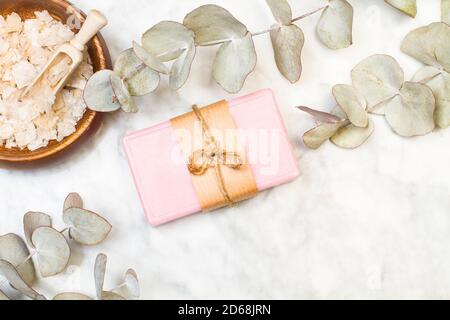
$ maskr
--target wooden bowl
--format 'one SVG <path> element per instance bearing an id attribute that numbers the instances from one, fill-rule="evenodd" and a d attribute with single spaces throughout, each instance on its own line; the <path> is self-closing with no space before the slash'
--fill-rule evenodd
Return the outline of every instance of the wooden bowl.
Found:
<path id="1" fill-rule="evenodd" d="M 13 12 L 17 13 L 24 19 L 35 18 L 34 12 L 46 10 L 56 19 L 65 23 L 69 21 L 76 21 L 77 18 L 82 24 L 85 19 L 85 14 L 68 2 L 64 0 L 0 0 L 0 14 L 5 17 Z M 95 118 L 99 117 L 98 113 L 87 109 L 82 119 L 78 122 L 75 133 L 60 142 L 52 141 L 47 146 L 31 152 L 27 149 L 21 150 L 17 148 L 9 149 L 0 146 L 0 161 L 13 162 L 18 163 L 23 162 L 25 163 L 50 157 L 66 149 L 80 139 L 89 129 Z M 106 68 L 111 69 L 111 60 L 108 49 L 104 40 L 99 33 L 88 45 L 88 51 L 93 63 L 94 71 L 98 71 Z M 75 33 L 79 30 L 73 30 Z"/>

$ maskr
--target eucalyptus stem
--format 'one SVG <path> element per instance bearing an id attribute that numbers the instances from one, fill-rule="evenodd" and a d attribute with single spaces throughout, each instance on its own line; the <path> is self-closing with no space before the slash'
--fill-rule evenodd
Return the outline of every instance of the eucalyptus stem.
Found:
<path id="1" fill-rule="evenodd" d="M 308 17 L 314 14 L 323 10 L 329 6 L 323 6 L 313 11 L 302 15 L 293 19 L 292 22 L 293 23 Z M 252 33 L 252 35 L 253 37 L 265 34 L 270 32 L 280 27 L 280 26 L 281 25 L 277 24 L 268 29 L 254 33 Z"/>
<path id="2" fill-rule="evenodd" d="M 310 16 L 314 14 L 323 10 L 329 6 L 327 5 L 328 6 L 324 6 L 317 9 L 311 12 L 305 14 L 293 19 L 292 22 L 295 22 L 301 20 Z"/>

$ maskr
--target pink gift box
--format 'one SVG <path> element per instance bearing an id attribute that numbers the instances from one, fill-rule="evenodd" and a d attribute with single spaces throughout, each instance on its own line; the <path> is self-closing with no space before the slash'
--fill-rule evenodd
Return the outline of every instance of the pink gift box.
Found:
<path id="1" fill-rule="evenodd" d="M 124 140 L 125 149 L 137 189 L 145 212 L 151 224 L 156 226 L 197 213 L 202 211 L 192 181 L 191 175 L 185 161 L 180 161 L 182 152 L 170 121 L 159 125 L 127 135 Z M 294 156 L 284 123 L 272 91 L 267 89 L 240 98 L 228 101 L 230 111 L 238 129 L 239 142 L 246 153 L 255 178 L 258 190 L 262 191 L 294 180 L 299 174 L 297 162 Z"/>

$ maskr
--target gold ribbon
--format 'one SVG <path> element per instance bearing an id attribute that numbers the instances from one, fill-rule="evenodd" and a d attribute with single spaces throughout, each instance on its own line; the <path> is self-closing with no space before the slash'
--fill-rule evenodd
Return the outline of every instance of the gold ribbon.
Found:
<path id="1" fill-rule="evenodd" d="M 208 211 L 228 205 L 231 206 L 237 202 L 253 197 L 258 191 L 252 169 L 246 162 L 246 157 L 237 151 L 237 143 L 236 126 L 233 119 L 226 100 L 200 109 L 196 106 L 192 106 L 194 111 L 171 120 L 172 125 L 178 135 L 180 146 L 187 160 L 187 164 L 197 196 L 203 210 Z M 230 142 L 230 132 L 235 143 L 231 152 L 222 146 Z M 197 141 L 201 141 L 201 148 L 196 150 L 194 146 Z M 185 132 L 189 132 L 190 139 L 186 139 Z M 196 128 L 199 123 L 201 127 L 200 133 Z M 214 136 L 214 132 L 221 133 Z"/>

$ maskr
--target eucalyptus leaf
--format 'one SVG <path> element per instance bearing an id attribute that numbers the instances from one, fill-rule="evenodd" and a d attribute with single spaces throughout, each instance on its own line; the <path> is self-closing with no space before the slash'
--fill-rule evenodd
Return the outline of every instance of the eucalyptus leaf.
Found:
<path id="1" fill-rule="evenodd" d="M 104 254 L 99 254 L 96 258 L 94 269 L 94 276 L 96 291 L 97 298 L 101 299 L 103 291 L 107 262 L 107 256 Z"/>
<path id="2" fill-rule="evenodd" d="M 69 233 L 72 239 L 83 245 L 97 245 L 106 239 L 112 228 L 111 224 L 105 219 L 93 212 L 84 209 L 76 208 L 70 208 L 63 213 L 63 219 L 66 224 L 70 226 Z"/>
<path id="3" fill-rule="evenodd" d="M 363 144 L 372 134 L 374 130 L 374 124 L 372 120 L 369 120 L 367 127 L 358 127 L 352 124 L 341 128 L 332 136 L 331 141 L 336 145 L 342 148 L 351 149 L 357 148 Z"/>
<path id="4" fill-rule="evenodd" d="M 415 18 L 417 14 L 417 5 L 416 0 L 385 0 L 386 3 L 399 10 L 403 13 L 413 18 Z"/>
<path id="5" fill-rule="evenodd" d="M 245 25 L 244 25 L 231 15 L 231 13 L 222 7 L 215 5 L 204 5 L 190 12 L 185 18 L 183 24 L 195 33 L 195 41 L 197 44 L 202 46 L 216 44 L 222 42 L 228 42 L 234 40 L 241 39 L 247 35 L 248 31 Z"/>
<path id="6" fill-rule="evenodd" d="M 431 90 L 428 86 L 419 83 L 409 82 L 405 82 L 400 91 L 400 94 L 390 101 L 386 107 L 386 119 L 394 131 L 401 136 L 409 137 L 427 134 L 434 130 L 435 126 L 434 119 L 435 103 L 435 99 Z"/>
<path id="7" fill-rule="evenodd" d="M 390 99 L 397 94 L 404 81 L 404 72 L 396 60 L 390 56 L 377 54 L 369 57 L 360 62 L 353 70 L 351 74 L 354 88 L 364 96 L 368 104 L 369 111 Z"/>
<path id="8" fill-rule="evenodd" d="M 125 280 L 126 286 L 133 298 L 139 298 L 140 294 L 140 287 L 138 277 L 136 272 L 132 269 L 128 269 L 125 275 Z"/>
<path id="9" fill-rule="evenodd" d="M 347 120 L 338 124 L 323 123 L 305 133 L 303 137 L 303 140 L 306 146 L 311 149 L 318 149 L 322 144 L 328 140 L 337 133 L 339 129 L 348 125 L 349 121 Z"/>
<path id="10" fill-rule="evenodd" d="M 289 4 L 287 0 L 266 0 L 267 3 L 270 8 L 275 19 L 276 19 L 279 24 L 284 25 L 289 25 L 292 23 L 292 19 L 293 19 L 291 6 Z"/>
<path id="11" fill-rule="evenodd" d="M 302 71 L 302 51 L 304 44 L 304 35 L 302 30 L 297 25 L 290 25 L 288 26 L 283 26 L 279 28 L 273 29 L 270 33 L 276 61 L 278 68 L 284 77 L 292 83 L 296 83 L 300 79 Z"/>
<path id="12" fill-rule="evenodd" d="M 213 75 L 215 79 L 224 89 L 230 93 L 238 93 L 242 88 L 248 75 L 254 70 L 257 62 L 257 58 L 255 48 L 251 34 L 247 33 L 245 37 L 240 39 L 236 39 L 223 44 L 217 53 L 213 67 Z"/>
<path id="13" fill-rule="evenodd" d="M 6 301 L 11 299 L 4 293 L 0 290 L 0 301 Z"/>
<path id="14" fill-rule="evenodd" d="M 85 88 L 84 93 L 84 100 L 88 108 L 95 111 L 102 112 L 111 112 L 120 109 L 121 105 L 117 100 L 114 92 L 112 88 L 111 83 L 110 76 L 114 73 L 110 70 L 103 70 L 94 74 L 88 81 Z"/>
<path id="15" fill-rule="evenodd" d="M 404 39 L 401 46 L 402 51 L 427 65 L 445 69 L 448 72 L 450 72 L 450 27 L 448 24 L 441 22 L 437 22 L 429 24 L 431 25 L 418 28 L 408 33 Z"/>
<path id="16" fill-rule="evenodd" d="M 71 208 L 83 208 L 84 205 L 81 196 L 77 193 L 70 193 L 66 198 L 64 202 L 63 211 L 63 212 Z"/>
<path id="17" fill-rule="evenodd" d="M 333 94 L 338 104 L 346 114 L 349 120 L 354 126 L 363 128 L 367 127 L 369 121 L 367 111 L 366 112 L 367 103 L 364 97 L 359 94 L 357 90 L 353 87 L 349 85 L 340 84 L 333 87 Z"/>
<path id="18" fill-rule="evenodd" d="M 52 225 L 52 220 L 50 216 L 46 214 L 37 212 L 29 212 L 24 215 L 23 221 L 25 238 L 28 245 L 32 248 L 34 248 L 34 246 L 31 240 L 32 235 L 35 230 L 40 227 L 46 226 L 47 227 L 51 227 Z"/>
<path id="19" fill-rule="evenodd" d="M 142 37 L 142 45 L 149 53 L 163 62 L 171 61 L 178 58 L 183 52 L 189 48 L 193 38 L 194 38 L 194 33 L 183 25 L 177 22 L 169 21 L 164 21 L 157 24 L 147 31 Z"/>
<path id="20" fill-rule="evenodd" d="M 34 300 L 46 300 L 46 298 L 31 288 L 29 284 L 24 280 L 14 266 L 9 262 L 5 260 L 0 260 L 0 275 L 4 276 L 12 287 L 21 293 L 30 298 Z"/>
<path id="21" fill-rule="evenodd" d="M 20 275 L 27 284 L 29 286 L 33 286 L 35 279 L 35 268 L 32 259 L 30 259 L 30 252 L 22 238 L 17 235 L 13 234 L 8 234 L 0 237 L 0 259 L 4 260 L 12 264 L 16 268 Z"/>
<path id="22" fill-rule="evenodd" d="M 70 248 L 67 241 L 61 233 L 50 227 L 40 227 L 34 231 L 32 238 L 32 242 L 34 245 L 38 254 L 39 266 L 40 272 L 43 277 L 50 277 L 58 274 L 64 271 L 68 264 L 71 255 Z"/>
<path id="23" fill-rule="evenodd" d="M 120 103 L 123 110 L 128 113 L 135 113 L 139 110 L 138 109 L 129 91 L 127 86 L 123 80 L 117 75 L 113 72 L 110 76 L 110 79 L 113 90 L 116 97 Z"/>
<path id="24" fill-rule="evenodd" d="M 426 66 L 419 70 L 413 78 L 413 82 L 420 82 L 430 87 L 433 92 L 434 96 L 436 100 L 436 108 L 434 116 L 435 122 L 438 127 L 442 128 L 446 128 L 450 127 L 450 77 L 449 73 L 440 70 L 433 67 Z"/>
<path id="25" fill-rule="evenodd" d="M 450 0 L 441 0 L 441 18 L 442 22 L 444 22 L 450 25 Z"/>
<path id="26" fill-rule="evenodd" d="M 156 71 L 163 74 L 168 74 L 169 72 L 168 68 L 157 58 L 150 53 L 136 42 L 134 40 L 133 42 L 133 49 L 136 56 L 147 66 L 155 71 Z"/>
<path id="27" fill-rule="evenodd" d="M 92 300 L 94 299 L 84 294 L 76 293 L 69 292 L 67 293 L 63 293 L 56 295 L 53 299 L 53 300 L 66 301 L 85 301 Z"/>
<path id="28" fill-rule="evenodd" d="M 297 108 L 304 112 L 309 114 L 315 118 L 317 120 L 322 123 L 337 124 L 339 124 L 346 120 L 346 119 L 340 117 L 333 114 L 320 111 L 303 106 L 301 106 Z"/>
<path id="29" fill-rule="evenodd" d="M 136 74 L 131 78 L 126 80 L 125 81 L 127 85 L 130 95 L 135 96 L 142 96 L 150 93 L 154 91 L 158 88 L 160 82 L 160 78 L 159 74 L 150 68 L 149 67 L 145 67 Z"/>
<path id="30" fill-rule="evenodd" d="M 192 41 L 191 46 L 183 52 L 179 58 L 175 61 L 171 69 L 170 74 L 170 86 L 173 90 L 177 90 L 181 88 L 186 82 L 189 76 L 192 64 L 194 60 L 196 52 L 196 47 L 194 41 Z"/>
<path id="31" fill-rule="evenodd" d="M 159 86 L 160 78 L 159 73 L 146 66 L 136 55 L 133 49 L 128 49 L 121 53 L 117 59 L 114 68 L 115 73 L 126 82 L 129 92 L 133 96 L 142 96 L 152 92 Z"/>
<path id="32" fill-rule="evenodd" d="M 330 0 L 328 6 L 323 11 L 319 22 L 317 26 L 317 34 L 322 43 L 331 49 L 341 49 L 346 48 L 352 45 L 353 13 L 353 8 L 350 3 L 345 0 Z"/>
<path id="33" fill-rule="evenodd" d="M 101 300 L 105 300 L 116 301 L 126 300 L 125 298 L 118 294 L 111 291 L 103 291 L 101 296 Z"/>

